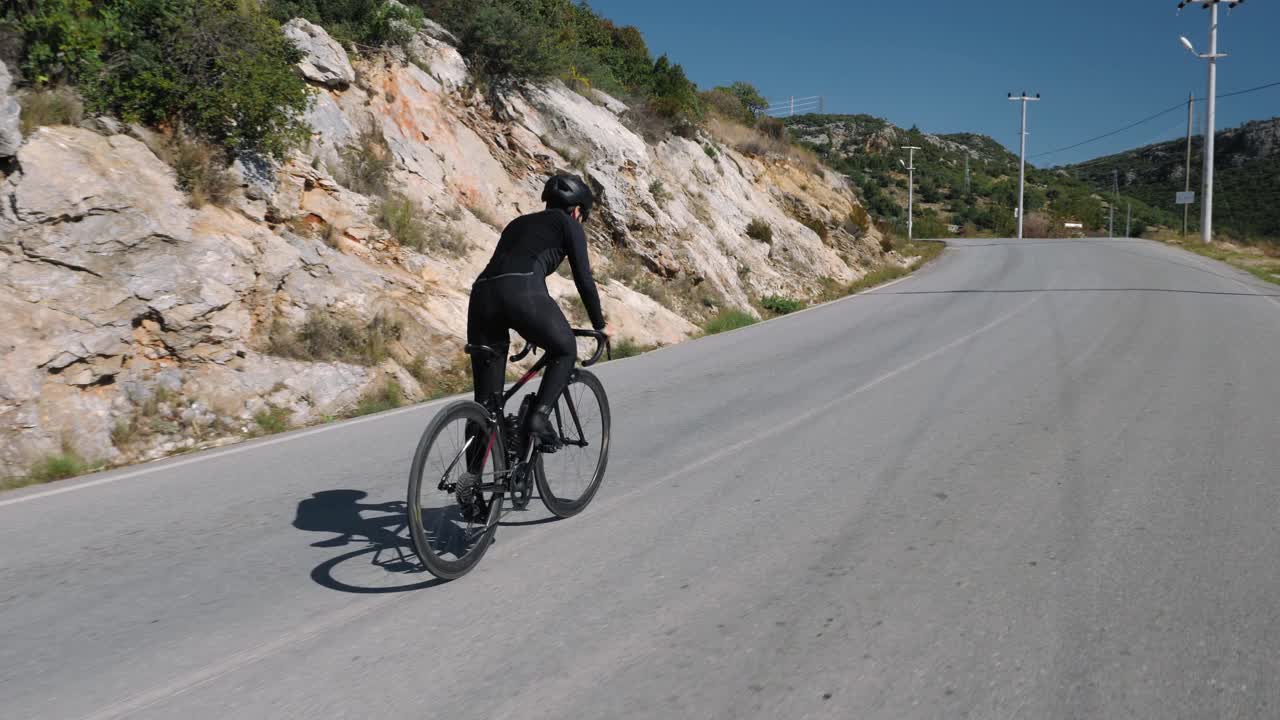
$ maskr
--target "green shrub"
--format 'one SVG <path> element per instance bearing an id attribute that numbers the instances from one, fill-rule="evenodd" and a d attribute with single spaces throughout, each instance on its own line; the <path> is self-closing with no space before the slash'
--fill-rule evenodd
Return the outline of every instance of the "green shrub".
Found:
<path id="1" fill-rule="evenodd" d="M 276 20 L 282 23 L 294 18 L 301 17 L 324 27 L 329 34 L 343 44 L 379 47 L 406 43 L 422 23 L 423 14 L 421 9 L 408 4 L 392 4 L 382 0 L 268 0 L 265 4 L 268 13 Z"/>
<path id="2" fill-rule="evenodd" d="M 91 471 L 92 467 L 72 449 L 64 447 L 63 452 L 43 458 L 30 468 L 27 478 L 29 483 L 36 484 L 71 478 Z"/>
<path id="3" fill-rule="evenodd" d="M 256 436 L 276 434 L 289 430 L 291 426 L 290 419 L 291 412 L 286 408 L 273 406 L 254 414 L 254 420 L 256 427 L 252 434 Z"/>
<path id="4" fill-rule="evenodd" d="M 749 314 L 740 310 L 724 310 L 711 319 L 704 327 L 704 332 L 708 335 L 715 334 L 748 326 L 758 321 Z"/>
<path id="5" fill-rule="evenodd" d="M 653 350 L 654 346 L 640 344 L 633 339 L 623 337 L 612 343 L 611 350 L 612 359 L 616 360 L 636 356 Z"/>
<path id="6" fill-rule="evenodd" d="M 428 8 L 431 15 L 455 32 L 459 39 L 459 50 L 470 62 L 474 73 L 492 84 L 503 85 L 518 81 L 550 77 L 566 67 L 563 49 L 557 45 L 556 28 L 561 26 L 550 23 L 547 15 L 554 13 L 553 4 L 534 0 L 436 0 Z"/>
<path id="7" fill-rule="evenodd" d="M 789 314 L 804 309 L 806 305 L 805 301 L 774 295 L 769 295 L 761 299 L 760 304 L 763 308 L 777 315 L 782 315 Z"/>
<path id="8" fill-rule="evenodd" d="M 651 93 L 648 105 L 659 115 L 675 122 L 679 126 L 687 126 L 700 122 L 704 115 L 704 111 L 698 95 L 696 86 L 687 77 L 681 65 L 673 63 L 665 55 L 655 61 L 650 82 Z"/>
<path id="9" fill-rule="evenodd" d="M 399 383 L 394 380 L 388 380 L 383 384 L 366 392 L 351 413 L 353 417 L 365 416 L 398 408 L 402 406 L 405 400 L 403 390 Z"/>
<path id="10" fill-rule="evenodd" d="M 886 233 L 881 236 L 880 244 L 881 250 L 886 253 L 890 252 L 894 250 L 894 242 L 893 238 L 890 234 Z"/>
<path id="11" fill-rule="evenodd" d="M 751 238 L 763 242 L 771 244 L 773 239 L 773 231 L 771 226 L 764 220 L 760 218 L 755 218 L 747 225 L 746 234 Z"/>
<path id="12" fill-rule="evenodd" d="M 664 205 L 673 197 L 665 187 L 664 183 L 660 180 L 653 180 L 648 187 L 649 193 L 653 196 L 656 202 L 660 205 Z"/>
<path id="13" fill-rule="evenodd" d="M 736 82 L 726 87 L 717 87 L 700 95 L 703 105 L 714 110 L 725 117 L 747 125 L 752 125 L 768 106 L 768 102 L 753 85 L 743 82 Z"/>
<path id="14" fill-rule="evenodd" d="M 76 84 L 93 112 L 113 112 L 126 121 L 173 127 L 179 125 L 234 152 L 264 152 L 279 157 L 309 134 L 300 118 L 309 101 L 308 88 L 292 67 L 300 54 L 283 35 L 278 24 L 253 3 L 235 0 L 25 0 L 6 11 L 5 18 L 22 35 L 25 45 L 24 72 L 37 86 L 62 81 Z"/>
<path id="15" fill-rule="evenodd" d="M 392 193 L 378 202 L 375 212 L 375 220 L 378 226 L 386 230 L 403 245 L 420 251 L 428 245 L 428 227 L 420 218 L 422 211 L 416 202 L 401 193 Z"/>
<path id="16" fill-rule="evenodd" d="M 20 96 L 20 126 L 23 134 L 29 134 L 39 127 L 61 125 L 77 125 L 83 118 L 83 104 L 78 95 L 73 89 L 63 86 L 30 91 Z"/>
<path id="17" fill-rule="evenodd" d="M 709 158 L 714 159 L 718 157 L 718 152 L 713 145 L 708 144 L 703 147 L 704 151 Z"/>
<path id="18" fill-rule="evenodd" d="M 26 54 L 20 67 L 29 81 L 38 86 L 57 83 L 73 83 L 93 79 L 101 70 L 110 27 L 110 17 L 104 17 L 99 13 L 101 3 L 94 0 L 15 0 L 0 7 L 0 21 L 7 20 L 21 38 Z M 0 30 L 4 29 L 4 22 L 0 22 Z"/>
<path id="19" fill-rule="evenodd" d="M 115 112 L 125 119 L 154 125 L 180 123 L 201 136 L 234 152 L 262 152 L 279 157 L 309 135 L 301 116 L 310 101 L 308 89 L 293 67 L 301 55 L 284 36 L 278 23 L 252 5 L 236 0 L 109 0 L 101 4 L 113 17 L 103 75 L 87 86 L 87 95 L 96 110 Z"/>

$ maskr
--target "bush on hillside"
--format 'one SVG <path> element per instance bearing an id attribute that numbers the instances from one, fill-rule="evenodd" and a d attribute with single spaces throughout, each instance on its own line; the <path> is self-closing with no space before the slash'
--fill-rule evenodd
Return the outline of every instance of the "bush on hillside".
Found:
<path id="1" fill-rule="evenodd" d="M 683 68 L 664 57 L 653 60 L 640 32 L 633 27 L 619 27 L 594 13 L 588 6 L 568 0 L 436 0 L 427 6 L 427 14 L 457 34 L 461 50 L 479 77 L 492 86 L 506 86 L 523 81 L 561 76 L 580 88 L 587 86 L 618 94 L 634 96 L 654 114 L 672 124 L 670 129 L 680 130 L 701 120 L 703 113 L 696 86 L 686 77 Z"/>
<path id="2" fill-rule="evenodd" d="M 108 22 L 99 16 L 94 0 L 13 0 L 0 15 L 0 30 L 7 24 L 20 39 L 24 50 L 20 68 L 30 82 L 38 86 L 60 83 L 74 83 L 95 77 L 102 67 L 103 50 L 106 46 L 109 27 Z"/>
<path id="3" fill-rule="evenodd" d="M 252 151 L 280 156 L 307 135 L 300 117 L 309 103 L 308 88 L 292 67 L 300 56 L 275 22 L 255 5 L 232 0 L 20 0 L 4 14 L 5 21 L 22 35 L 25 49 L 22 66 L 27 79 L 38 86 L 55 82 L 75 83 L 92 111 L 116 113 L 125 121 L 172 127 L 178 125 L 233 152 Z"/>
<path id="4" fill-rule="evenodd" d="M 805 301 L 783 296 L 771 295 L 762 298 L 760 302 L 761 307 L 777 315 L 783 315 L 792 313 L 804 309 L 806 305 Z"/>
<path id="5" fill-rule="evenodd" d="M 700 95 L 701 102 L 708 108 L 714 110 L 725 117 L 751 126 L 769 105 L 753 85 L 743 82 L 736 82 L 729 86 L 717 87 Z"/>
<path id="6" fill-rule="evenodd" d="M 760 218 L 755 218 L 751 220 L 746 229 L 746 234 L 751 238 L 766 243 L 771 244 L 773 239 L 773 231 L 768 222 Z"/>
<path id="7" fill-rule="evenodd" d="M 329 34 L 343 44 L 371 47 L 380 47 L 406 43 L 421 25 L 423 14 L 420 8 L 378 0 L 268 0 L 263 6 L 276 21 L 283 23 L 299 16 L 324 27 Z"/>
<path id="8" fill-rule="evenodd" d="M 566 68 L 564 54 L 547 15 L 554 14 L 554 3 L 543 0 L 439 0 L 429 5 L 428 12 L 432 17 L 451 29 L 459 37 L 459 50 L 470 61 L 472 70 L 485 81 L 497 85 L 547 78 Z"/>

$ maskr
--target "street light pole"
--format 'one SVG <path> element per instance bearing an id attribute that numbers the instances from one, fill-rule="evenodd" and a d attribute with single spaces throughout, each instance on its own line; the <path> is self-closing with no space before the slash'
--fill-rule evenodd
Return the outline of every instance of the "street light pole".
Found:
<path id="1" fill-rule="evenodd" d="M 1214 163 L 1216 96 L 1216 64 L 1218 59 L 1227 55 L 1218 51 L 1219 5 L 1225 2 L 1231 10 L 1243 3 L 1245 0 L 1183 0 L 1178 4 L 1179 11 L 1189 4 L 1196 4 L 1210 10 L 1209 52 L 1205 54 L 1196 53 L 1193 44 L 1185 37 L 1180 38 L 1183 46 L 1200 58 L 1208 61 L 1208 84 L 1204 157 L 1201 241 L 1209 245 L 1212 241 L 1213 168 Z"/>
<path id="2" fill-rule="evenodd" d="M 1020 139 L 1021 143 L 1019 176 L 1018 207 L 1017 238 L 1022 239 L 1023 235 L 1025 184 L 1025 172 L 1027 125 L 1027 103 L 1040 100 L 1039 92 L 1033 97 L 1029 97 L 1024 90 L 1019 97 L 1015 97 L 1010 93 L 1007 98 L 1011 101 L 1018 101 L 1022 102 L 1021 115 L 1021 126 Z"/>
<path id="3" fill-rule="evenodd" d="M 1187 139 L 1186 148 L 1185 191 L 1190 193 L 1191 187 L 1191 179 L 1192 139 L 1194 104 L 1194 95 L 1189 93 L 1188 108 Z M 1184 204 L 1184 223 L 1182 235 L 1185 240 L 1188 230 L 1190 204 Z"/>
<path id="4" fill-rule="evenodd" d="M 908 217 L 908 241 L 913 241 L 913 224 L 914 220 L 913 209 L 913 204 L 914 182 L 913 177 L 914 169 L 914 151 L 922 149 L 920 147 L 912 146 L 904 146 L 900 149 L 907 149 L 909 152 L 909 159 L 908 163 L 905 167 L 909 173 L 909 194 Z"/>

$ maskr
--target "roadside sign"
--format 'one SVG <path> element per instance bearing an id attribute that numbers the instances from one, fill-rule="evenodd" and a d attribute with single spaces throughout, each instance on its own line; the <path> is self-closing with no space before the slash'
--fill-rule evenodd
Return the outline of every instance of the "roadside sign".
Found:
<path id="1" fill-rule="evenodd" d="M 1176 193 L 1176 204 L 1181 205 L 1189 205 L 1195 203 L 1195 191 L 1189 191 L 1183 192 L 1181 191 Z"/>

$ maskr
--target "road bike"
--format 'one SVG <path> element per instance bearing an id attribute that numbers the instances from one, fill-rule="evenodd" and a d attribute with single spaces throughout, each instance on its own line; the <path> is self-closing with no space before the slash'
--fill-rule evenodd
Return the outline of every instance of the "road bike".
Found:
<path id="1" fill-rule="evenodd" d="M 534 405 L 534 392 L 525 395 L 516 414 L 504 414 L 507 403 L 548 365 L 546 354 L 503 393 L 497 393 L 485 404 L 465 399 L 454 402 L 438 413 L 423 433 L 412 461 L 408 488 L 407 515 L 412 544 L 426 569 L 438 578 L 452 581 L 475 567 L 492 544 L 507 500 L 516 511 L 527 508 L 535 485 L 542 502 L 555 517 L 566 518 L 579 514 L 591 501 L 602 483 L 609 455 L 610 411 L 604 387 L 596 376 L 586 369 L 611 352 L 607 335 L 594 330 L 574 329 L 574 335 L 596 340 L 594 355 L 573 370 L 550 415 L 559 440 L 551 445 L 527 437 L 526 426 Z M 467 344 L 467 354 L 500 358 L 500 353 L 489 346 Z M 537 349 L 529 343 L 510 360 L 517 363 Z"/>

